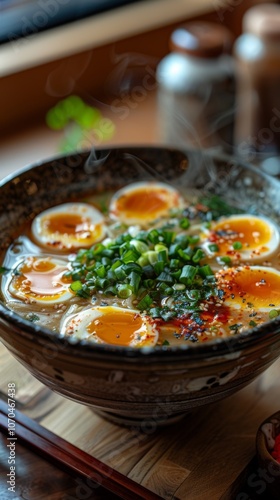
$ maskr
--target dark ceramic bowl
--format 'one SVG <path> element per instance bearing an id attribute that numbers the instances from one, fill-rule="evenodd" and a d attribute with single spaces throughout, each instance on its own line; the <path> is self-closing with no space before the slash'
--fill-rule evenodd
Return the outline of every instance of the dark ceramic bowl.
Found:
<path id="1" fill-rule="evenodd" d="M 263 470 L 262 478 L 267 478 L 266 485 L 267 490 L 274 499 L 279 499 L 280 495 L 280 463 L 273 458 L 271 454 L 274 447 L 275 437 L 280 434 L 280 410 L 266 419 L 259 427 L 256 438 L 256 444 L 257 456 L 259 464 Z M 267 498 L 271 498 L 268 495 Z"/>
<path id="2" fill-rule="evenodd" d="M 171 348 L 157 347 L 150 350 L 117 347 L 106 345 L 87 345 L 81 341 L 74 343 L 20 317 L 0 302 L 0 335 L 3 343 L 9 350 L 35 377 L 55 391 L 76 401 L 89 405 L 102 414 L 118 422 L 162 425 L 175 420 L 193 408 L 215 402 L 239 390 L 271 365 L 280 354 L 280 319 L 275 320 L 227 339 L 218 339 L 202 344 L 194 344 Z M 93 153 L 86 152 L 58 158 L 35 165 L 3 181 L 0 187 L 0 219 L 1 223 L 0 246 L 3 251 L 11 243 L 15 229 L 44 209 L 96 190 L 116 189 L 130 182 L 146 178 L 153 178 L 171 183 L 175 186 L 203 189 L 207 192 L 222 194 L 229 202 L 248 210 L 262 213 L 280 221 L 279 183 L 251 167 L 230 158 L 192 151 L 184 152 L 165 148 L 149 147 L 125 147 L 109 150 L 101 149 Z"/>

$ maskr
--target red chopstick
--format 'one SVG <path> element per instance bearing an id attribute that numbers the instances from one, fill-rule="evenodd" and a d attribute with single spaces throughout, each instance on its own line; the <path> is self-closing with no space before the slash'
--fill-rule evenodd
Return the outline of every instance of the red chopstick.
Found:
<path id="1" fill-rule="evenodd" d="M 16 409 L 16 416 L 14 420 L 16 425 L 15 432 L 17 439 L 42 456 L 65 470 L 73 472 L 80 476 L 90 479 L 109 491 L 117 495 L 124 500 L 158 500 L 163 498 L 125 476 L 97 459 L 56 435 Z M 6 403 L 0 399 L 0 429 L 6 434 L 8 434 L 8 419 L 7 415 L 8 407 Z"/>

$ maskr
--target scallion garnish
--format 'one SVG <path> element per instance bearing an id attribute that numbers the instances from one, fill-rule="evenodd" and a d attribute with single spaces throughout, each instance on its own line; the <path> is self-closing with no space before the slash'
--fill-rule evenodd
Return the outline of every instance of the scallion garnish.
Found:
<path id="1" fill-rule="evenodd" d="M 134 238 L 128 233 L 124 233 L 104 243 L 98 243 L 88 250 L 79 250 L 75 259 L 70 262 L 71 269 L 65 275 L 73 280 L 70 286 L 71 290 L 78 295 L 87 298 L 95 294 L 112 295 L 124 300 L 131 297 L 136 308 L 164 321 L 169 321 L 175 317 L 183 317 L 187 314 L 192 315 L 198 325 L 204 324 L 199 315 L 203 309 L 202 304 L 211 298 L 215 301 L 222 299 L 217 289 L 215 276 L 209 264 L 201 265 L 201 261 L 205 258 L 204 252 L 199 245 L 200 237 L 194 234 L 190 235 L 184 232 L 190 225 L 190 218 L 180 214 L 177 223 L 182 232 L 176 232 L 167 226 L 146 231 L 140 231 Z M 168 302 L 161 303 L 166 298 Z"/>
<path id="2" fill-rule="evenodd" d="M 220 264 L 226 264 L 227 266 L 231 266 L 232 262 L 230 257 L 226 256 L 221 256 L 223 257 L 218 257 L 218 259 L 217 259 Z"/>
<path id="3" fill-rule="evenodd" d="M 142 311 L 145 310 L 146 310 L 150 307 L 153 302 L 153 301 L 149 294 L 146 294 L 140 301 L 138 304 L 138 309 Z"/>
<path id="4" fill-rule="evenodd" d="M 238 250 L 242 249 L 242 245 L 243 246 L 241 242 L 240 241 L 237 241 L 233 242 L 232 246 L 234 250 Z"/>
<path id="5" fill-rule="evenodd" d="M 219 246 L 216 244 L 209 244 L 208 247 L 209 251 L 213 253 L 215 253 L 219 251 Z"/>

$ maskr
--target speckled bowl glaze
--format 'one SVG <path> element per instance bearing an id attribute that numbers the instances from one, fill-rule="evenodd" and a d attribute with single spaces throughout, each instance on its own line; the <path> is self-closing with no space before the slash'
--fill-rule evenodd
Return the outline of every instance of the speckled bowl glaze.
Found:
<path id="1" fill-rule="evenodd" d="M 71 399 L 90 406 L 106 417 L 120 423 L 157 426 L 175 421 L 193 408 L 215 402 L 239 390 L 266 369 L 280 354 L 280 319 L 226 339 L 218 339 L 202 344 L 190 344 L 179 347 L 159 347 L 148 350 L 116 347 L 104 345 L 88 345 L 83 342 L 71 342 L 37 325 L 27 321 L 12 312 L 0 301 L 0 334 L 2 341 L 9 350 L 35 377 L 55 391 Z M 159 147 L 123 147 L 109 150 L 99 149 L 92 153 L 88 151 L 53 159 L 33 166 L 5 180 L 0 187 L 0 246 L 3 252 L 13 239 L 15 229 L 44 209 L 91 192 L 117 188 L 134 181 L 151 178 L 170 183 L 176 187 L 199 189 L 223 195 L 229 201 L 246 210 L 261 212 L 279 222 L 280 218 L 279 182 L 250 167 L 230 158 L 193 151 L 186 152 Z"/>
<path id="2" fill-rule="evenodd" d="M 280 464 L 272 457 L 271 453 L 274 447 L 275 438 L 280 432 L 280 410 L 266 419 L 259 427 L 256 438 L 256 447 L 258 460 L 259 464 L 266 473 L 262 474 L 262 478 L 269 478 L 264 482 L 268 493 L 267 498 L 272 497 L 279 500 L 280 494 Z"/>

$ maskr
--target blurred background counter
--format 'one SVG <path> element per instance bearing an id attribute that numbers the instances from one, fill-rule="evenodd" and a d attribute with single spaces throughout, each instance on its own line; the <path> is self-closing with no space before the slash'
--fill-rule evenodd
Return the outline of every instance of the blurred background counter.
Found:
<path id="1" fill-rule="evenodd" d="M 0 163 L 2 176 L 31 162 L 71 149 L 113 144 L 147 144 L 165 142 L 159 132 L 157 112 L 158 85 L 156 81 L 156 70 L 159 63 L 169 52 L 169 42 L 171 34 L 180 25 L 189 20 L 211 21 L 228 28 L 235 38 L 241 33 L 243 13 L 251 6 L 262 2 L 258 0 L 218 0 L 214 2 L 207 0 L 186 1 L 176 0 L 171 5 L 168 0 L 139 1 L 122 4 L 116 8 L 48 29 L 39 29 L 39 20 L 44 21 L 40 6 L 30 20 L 23 14 L 18 27 L 22 34 L 10 32 L 8 42 L 2 41 L 0 48 Z M 83 129 L 83 135 L 72 126 L 50 127 L 46 125 L 46 113 L 71 95 L 79 96 L 86 105 L 99 112 L 103 123 L 91 127 L 90 120 Z M 64 3 L 57 0 L 50 2 L 57 9 Z M 10 2 L 4 2 L 2 9 L 3 13 L 6 6 Z"/>

